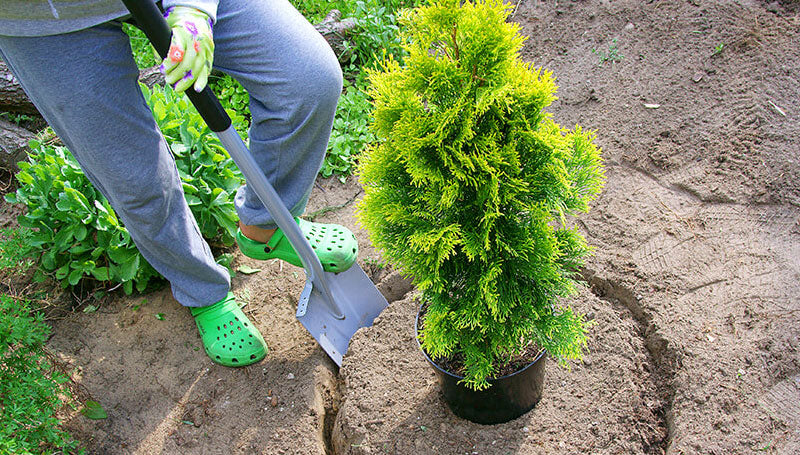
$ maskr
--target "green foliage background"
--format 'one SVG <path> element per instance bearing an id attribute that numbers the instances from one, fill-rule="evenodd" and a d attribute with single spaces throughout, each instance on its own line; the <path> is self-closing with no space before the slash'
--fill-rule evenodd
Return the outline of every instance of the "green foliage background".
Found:
<path id="1" fill-rule="evenodd" d="M 20 186 L 16 193 L 5 196 L 7 201 L 28 205 L 28 213 L 20 217 L 21 234 L 30 239 L 29 255 L 38 261 L 37 277 L 53 276 L 63 287 L 121 284 L 127 293 L 144 290 L 157 274 L 137 251 L 128 233 L 102 195 L 92 187 L 67 149 L 34 140 L 29 161 L 21 164 L 22 170 L 17 177 Z M 336 176 L 343 181 L 352 173 L 362 149 L 375 139 L 368 126 L 371 116 L 371 106 L 361 69 L 365 66 L 374 66 L 380 55 L 402 59 L 404 54 L 397 28 L 397 14 L 406 3 L 396 0 L 339 1 L 332 4 L 315 0 L 298 1 L 302 12 L 313 21 L 318 21 L 334 6 L 356 19 L 358 26 L 348 39 L 345 70 L 349 77 L 337 108 L 327 154 L 320 173 L 324 177 Z M 233 208 L 233 195 L 243 180 L 238 170 L 185 97 L 159 87 L 151 89 L 141 86 L 158 124 L 175 156 L 187 200 L 204 236 L 210 241 L 231 246 L 235 233 L 237 217 Z M 234 120 L 234 124 L 245 138 L 250 119 L 247 93 L 236 80 L 226 75 L 211 75 L 210 84 Z M 129 36 L 136 64 L 143 68 L 158 64 L 151 46 L 141 31 L 127 24 L 123 28 Z M 411 0 L 409 5 L 415 5 L 419 0 Z"/>
<path id="2" fill-rule="evenodd" d="M 553 101 L 556 87 L 550 74 L 521 61 L 518 54 L 523 42 L 516 24 L 506 22 L 510 9 L 499 0 L 473 3 L 444 0 L 408 12 L 401 18 L 408 55 L 404 65 L 390 58 L 379 71 L 370 72 L 371 95 L 374 100 L 374 131 L 379 141 L 364 154 L 358 173 L 366 194 L 360 206 L 359 218 L 387 259 L 412 278 L 428 306 L 420 336 L 423 348 L 435 359 L 451 357 L 463 360 L 465 384 L 476 389 L 488 387 L 487 381 L 500 366 L 533 342 L 561 361 L 580 357 L 586 342 L 584 319 L 560 301 L 575 292 L 574 272 L 590 250 L 581 234 L 568 226 L 568 217 L 588 210 L 588 204 L 600 191 L 604 178 L 599 152 L 593 143 L 593 135 L 577 127 L 572 131 L 563 130 L 543 109 Z"/>
<path id="3" fill-rule="evenodd" d="M 370 119 L 370 101 L 366 91 L 366 82 L 364 78 L 359 76 L 354 83 L 345 80 L 345 90 L 339 100 L 328 145 L 327 154 L 319 174 L 325 178 L 336 175 L 343 181 L 350 175 L 355 167 L 357 159 L 364 147 L 371 143 L 375 140 L 374 135 L 369 128 Z"/>
<path id="4" fill-rule="evenodd" d="M 103 195 L 92 186 L 67 148 L 33 141 L 28 162 L 19 163 L 21 171 L 15 176 L 20 184 L 16 192 L 5 196 L 8 202 L 27 205 L 28 212 L 18 217 L 19 225 L 28 230 L 24 234 L 39 265 L 37 273 L 40 278 L 51 276 L 65 287 L 75 286 L 80 282 L 97 282 L 105 286 L 121 284 L 126 293 L 145 290 L 152 278 L 159 276 L 139 253 L 128 233 Z M 243 181 L 240 173 L 227 153 L 185 97 L 175 95 L 170 89 L 156 88 L 150 90 L 142 86 L 143 92 L 157 122 L 174 155 L 187 201 L 204 237 L 224 245 L 231 245 L 235 236 L 237 216 L 233 204 L 233 194 Z M 241 127 L 243 118 L 231 110 L 234 125 Z"/>
<path id="5" fill-rule="evenodd" d="M 17 190 L 5 196 L 8 202 L 28 205 L 28 212 L 18 218 L 21 227 L 0 231 L 0 268 L 11 274 L 21 273 L 35 263 L 37 279 L 53 278 L 64 287 L 81 287 L 84 291 L 101 287 L 107 289 L 120 285 L 126 293 L 146 290 L 159 276 L 137 251 L 126 229 L 106 200 L 86 179 L 70 151 L 49 139 L 51 132 L 32 142 L 29 161 L 21 163 Z M 67 379 L 51 367 L 43 351 L 48 329 L 42 322 L 41 315 L 32 316 L 28 303 L 0 296 L 0 453 L 75 453 L 76 443 L 58 427 L 56 413 L 69 397 L 62 385 Z M 324 177 L 335 176 L 342 180 L 351 175 L 362 148 L 375 139 L 369 128 L 371 106 L 361 68 L 374 66 L 383 56 L 390 55 L 399 60 L 404 58 L 397 27 L 397 14 L 402 7 L 415 5 L 419 0 L 378 0 L 325 2 L 318 0 L 294 0 L 295 4 L 312 23 L 319 22 L 333 7 L 341 10 L 344 17 L 355 17 L 357 29 L 349 35 L 342 64 L 347 81 L 337 110 L 328 152 L 321 173 Z M 185 97 L 157 87 L 151 90 L 143 87 L 144 94 L 163 133 L 175 156 L 187 200 L 204 236 L 214 245 L 231 245 L 235 230 L 236 215 L 233 209 L 233 193 L 243 181 L 238 170 Z M 233 119 L 234 125 L 244 138 L 250 119 L 248 94 L 237 81 L 226 75 L 214 74 L 208 82 Z M 159 64 L 145 35 L 133 26 L 123 25 L 130 38 L 134 59 L 141 69 Z M 32 118 L 8 114 L 8 118 L 18 123 L 31 123 Z"/>
<path id="6" fill-rule="evenodd" d="M 26 204 L 29 210 L 18 218 L 21 227 L 28 229 L 26 233 L 32 253 L 39 263 L 37 274 L 41 280 L 48 274 L 62 283 L 63 287 L 74 286 L 85 277 L 102 282 L 126 282 L 125 289 L 131 293 L 134 283 L 142 290 L 156 272 L 147 266 L 134 246 L 126 229 L 122 226 L 108 203 L 89 182 L 68 150 L 63 147 L 53 147 L 37 142 L 32 142 L 28 162 L 19 163 L 21 171 L 15 176 L 21 185 L 16 192 L 5 196 L 8 202 Z"/>

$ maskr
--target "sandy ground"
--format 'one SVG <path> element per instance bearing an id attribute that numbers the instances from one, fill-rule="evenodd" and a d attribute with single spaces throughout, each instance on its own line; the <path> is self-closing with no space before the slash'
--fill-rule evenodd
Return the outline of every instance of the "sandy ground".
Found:
<path id="1" fill-rule="evenodd" d="M 427 454 L 540 454 L 551 453 L 662 454 L 800 453 L 800 119 L 800 4 L 795 1 L 523 1 L 516 6 L 513 17 L 528 37 L 523 57 L 555 73 L 559 99 L 549 110 L 560 124 L 595 129 L 606 160 L 608 185 L 589 215 L 577 223 L 597 252 L 583 272 L 587 285 L 572 303 L 594 320 L 587 359 L 568 370 L 549 362 L 543 399 L 534 410 L 507 425 L 481 426 L 458 419 L 443 405 L 434 375 L 415 346 L 413 324 L 417 306 L 411 285 L 384 265 L 354 220 L 354 202 L 362 192 L 352 178 L 344 186 L 335 180 L 318 181 L 309 209 L 320 221 L 339 222 L 355 230 L 361 246 L 359 261 L 392 303 L 372 327 L 357 332 L 342 368 L 338 370 L 294 318 L 296 301 L 305 280 L 302 269 L 275 262 L 258 263 L 236 253 L 234 268 L 244 264 L 262 271 L 233 278 L 233 289 L 271 348 L 267 359 L 248 368 L 230 369 L 214 365 L 202 351 L 192 318 L 164 289 L 144 295 L 109 299 L 94 314 L 77 310 L 55 322 L 49 349 L 69 365 L 82 389 L 108 411 L 109 419 L 93 422 L 73 413 L 66 424 L 92 453 Z M 621 60 L 600 62 L 615 49 Z"/>
<path id="2" fill-rule="evenodd" d="M 607 164 L 608 186 L 590 215 L 577 224 L 598 250 L 583 272 L 589 286 L 574 304 L 595 319 L 588 360 L 568 371 L 549 364 L 544 397 L 536 409 L 516 421 L 488 428 L 466 423 L 444 409 L 432 371 L 415 351 L 412 328 L 416 307 L 410 302 L 397 303 L 373 327 L 358 334 L 341 373 L 346 391 L 333 434 L 337 453 L 668 453 L 673 454 L 800 453 L 800 284 L 799 135 L 798 36 L 798 3 L 681 1 L 663 2 L 524 2 L 519 4 L 514 16 L 528 38 L 524 57 L 553 71 L 561 88 L 551 112 L 563 126 L 578 124 L 595 130 Z M 622 60 L 601 62 L 601 57 L 612 55 L 612 46 Z"/>

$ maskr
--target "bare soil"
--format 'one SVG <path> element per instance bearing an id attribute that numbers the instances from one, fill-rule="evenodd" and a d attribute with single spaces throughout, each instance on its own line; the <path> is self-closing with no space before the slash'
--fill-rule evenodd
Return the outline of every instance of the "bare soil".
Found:
<path id="1" fill-rule="evenodd" d="M 92 453 L 435 454 L 696 454 L 800 454 L 800 124 L 800 1 L 640 0 L 519 1 L 513 17 L 527 37 L 523 57 L 553 72 L 559 85 L 558 99 L 549 110 L 559 124 L 595 130 L 606 161 L 608 183 L 589 215 L 576 222 L 597 252 L 582 272 L 587 285 L 571 303 L 594 321 L 587 358 L 568 369 L 549 361 L 543 399 L 532 412 L 504 425 L 482 426 L 456 418 L 443 403 L 434 374 L 417 348 L 413 326 L 418 305 L 413 287 L 383 262 L 354 220 L 354 202 L 361 195 L 357 183 L 319 180 L 308 211 L 322 221 L 342 223 L 355 231 L 361 247 L 359 261 L 392 303 L 373 325 L 356 333 L 341 369 L 337 369 L 294 318 L 296 301 L 304 282 L 303 270 L 277 262 L 257 263 L 236 253 L 234 268 L 244 263 L 262 272 L 234 277 L 233 288 L 272 350 L 261 364 L 235 370 L 214 365 L 203 353 L 192 318 L 165 289 L 136 297 L 115 296 L 92 314 L 79 308 L 55 322 L 49 348 L 69 365 L 82 389 L 109 412 L 107 420 L 91 421 L 73 412 L 65 423 Z"/>

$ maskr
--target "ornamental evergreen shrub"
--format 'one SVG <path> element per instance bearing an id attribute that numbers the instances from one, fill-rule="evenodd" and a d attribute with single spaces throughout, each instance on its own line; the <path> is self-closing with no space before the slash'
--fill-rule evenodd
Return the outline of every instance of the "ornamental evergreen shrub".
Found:
<path id="1" fill-rule="evenodd" d="M 593 143 L 594 135 L 576 126 L 572 131 L 562 129 L 543 109 L 553 101 L 556 88 L 551 74 L 521 61 L 519 54 L 523 41 L 518 25 L 507 22 L 510 7 L 497 0 L 466 2 L 443 0 L 406 12 L 401 19 L 403 38 L 408 54 L 403 65 L 389 59 L 369 75 L 374 108 L 372 128 L 378 141 L 363 154 L 358 173 L 366 194 L 359 207 L 359 219 L 388 260 L 412 279 L 427 306 L 420 333 L 422 347 L 434 360 L 448 358 L 463 363 L 464 384 L 475 389 L 486 388 L 499 367 L 534 344 L 561 362 L 580 358 L 586 343 L 586 322 L 562 300 L 576 291 L 576 270 L 591 250 L 580 233 L 568 223 L 571 216 L 585 211 L 602 188 L 604 176 L 599 150 Z"/>

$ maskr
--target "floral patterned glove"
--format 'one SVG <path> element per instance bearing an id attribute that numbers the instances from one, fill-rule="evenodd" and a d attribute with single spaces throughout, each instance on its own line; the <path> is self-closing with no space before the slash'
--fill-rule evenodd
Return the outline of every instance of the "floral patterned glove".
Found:
<path id="1" fill-rule="evenodd" d="M 165 75 L 166 82 L 171 85 L 176 92 L 183 92 L 189 87 L 193 85 L 196 92 L 202 91 L 205 87 L 212 68 L 214 47 L 211 21 L 205 13 L 190 7 L 177 6 L 166 9 L 164 15 L 172 31 L 172 39 L 167 57 L 163 61 L 161 68 Z"/>

